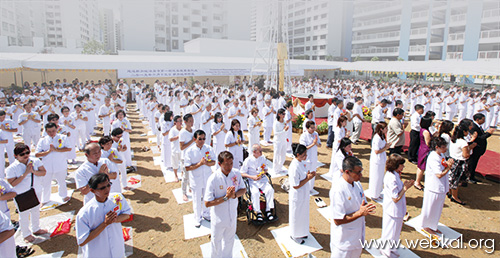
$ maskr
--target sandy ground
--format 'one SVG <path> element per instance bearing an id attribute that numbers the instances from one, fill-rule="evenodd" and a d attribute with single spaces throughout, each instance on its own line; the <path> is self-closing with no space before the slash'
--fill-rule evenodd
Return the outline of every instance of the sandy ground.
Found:
<path id="1" fill-rule="evenodd" d="M 201 257 L 200 245 L 210 241 L 209 236 L 184 240 L 183 215 L 192 213 L 192 203 L 178 205 L 172 193 L 172 189 L 179 188 L 181 183 L 165 183 L 159 167 L 153 165 L 152 151 L 141 152 L 142 146 L 152 146 L 142 134 L 147 130 L 135 112 L 129 111 L 129 118 L 134 129 L 131 135 L 132 145 L 138 165 L 138 171 L 129 175 L 140 174 L 143 180 L 142 187 L 131 192 L 123 193 L 134 209 L 134 220 L 123 225 L 133 227 L 133 236 L 134 248 L 132 257 Z M 484 180 L 481 183 L 460 189 L 460 198 L 468 204 L 464 207 L 446 200 L 440 222 L 463 234 L 465 243 L 471 239 L 495 239 L 495 251 L 500 248 L 500 188 L 499 184 Z M 249 257 L 284 257 L 270 231 L 288 225 L 288 194 L 281 189 L 277 178 L 273 182 L 276 193 L 277 208 L 279 220 L 273 223 L 258 227 L 247 223 L 245 214 L 241 213 L 238 219 L 237 233 Z M 330 257 L 330 223 L 320 215 L 312 197 L 310 207 L 310 231 L 323 248 L 312 255 L 319 257 Z M 77 248 L 74 227 L 68 235 L 59 236 L 33 247 L 36 251 L 35 255 L 65 250 L 64 257 L 77 257 Z M 412 249 L 419 257 L 500 257 L 499 250 L 490 255 L 485 252 L 492 249 L 473 249 L 468 247 L 464 249 Z M 368 189 L 370 146 L 365 140 L 358 145 L 353 146 L 354 155 L 362 160 L 364 167 L 363 177 L 361 181 L 364 189 Z M 376 214 L 366 217 L 366 239 L 378 239 L 381 233 L 382 219 L 382 206 L 377 204 Z M 408 212 L 414 217 L 420 215 L 423 193 L 413 188 L 406 193 Z M 81 194 L 76 191 L 70 202 L 53 210 L 40 213 L 42 217 L 73 210 L 78 211 L 84 202 Z M 319 161 L 327 164 L 318 170 L 319 174 L 327 173 L 330 161 L 331 151 L 325 147 L 326 134 L 320 137 L 323 145 L 319 150 Z M 331 184 L 318 175 L 316 179 L 315 188 L 324 201 L 329 204 L 329 191 Z M 422 235 L 404 224 L 400 239 L 423 239 Z M 489 140 L 489 149 L 500 153 L 500 133 L 496 132 Z M 407 162 L 403 175 L 403 179 L 415 179 L 416 166 Z M 272 147 L 265 147 L 265 155 L 272 161 Z M 293 134 L 293 142 L 298 142 L 299 134 Z M 363 251 L 362 257 L 370 257 L 369 252 Z M 13 213 L 12 218 L 18 221 L 18 215 Z M 11 200 L 8 207 L 15 209 Z M 129 105 L 129 109 L 135 109 L 135 105 Z M 287 158 L 286 167 L 292 159 Z M 74 184 L 68 188 L 75 188 Z"/>

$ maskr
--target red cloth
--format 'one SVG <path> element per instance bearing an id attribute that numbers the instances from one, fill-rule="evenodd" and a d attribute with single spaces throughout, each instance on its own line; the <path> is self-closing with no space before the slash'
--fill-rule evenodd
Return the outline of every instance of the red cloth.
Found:
<path id="1" fill-rule="evenodd" d="M 66 234 L 70 232 L 71 219 L 68 219 L 68 220 L 60 222 L 58 222 L 58 224 L 54 231 L 51 233 L 50 237 L 53 237 L 59 235 Z"/>
<path id="2" fill-rule="evenodd" d="M 123 237 L 125 242 L 129 240 L 130 240 L 131 236 L 130 238 L 130 229 L 132 228 L 124 228 L 126 227 L 122 228 Z"/>
<path id="3" fill-rule="evenodd" d="M 327 103 L 331 105 L 331 100 L 333 99 L 314 99 L 314 103 L 316 106 L 316 107 L 320 108 L 326 105 Z M 307 98 L 300 98 L 300 97 L 298 98 L 303 105 L 304 105 L 310 100 Z M 294 101 L 297 97 L 292 97 Z"/>
<path id="4" fill-rule="evenodd" d="M 129 218 L 129 219 L 122 221 L 122 223 L 128 222 L 133 220 L 133 214 L 131 214 Z"/>

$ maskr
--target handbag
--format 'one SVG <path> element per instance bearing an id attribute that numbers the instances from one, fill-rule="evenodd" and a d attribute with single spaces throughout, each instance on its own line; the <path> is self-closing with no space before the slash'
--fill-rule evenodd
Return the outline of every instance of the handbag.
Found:
<path id="1" fill-rule="evenodd" d="M 28 191 L 18 195 L 14 198 L 16 202 L 18 207 L 18 211 L 21 212 L 28 210 L 40 204 L 34 188 L 33 187 L 33 180 L 34 176 L 32 172 L 31 174 L 31 187 Z"/>

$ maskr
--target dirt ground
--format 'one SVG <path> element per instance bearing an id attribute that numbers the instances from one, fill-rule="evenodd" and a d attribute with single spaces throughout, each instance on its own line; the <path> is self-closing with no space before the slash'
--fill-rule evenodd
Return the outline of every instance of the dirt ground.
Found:
<path id="1" fill-rule="evenodd" d="M 142 146 L 152 146 L 141 134 L 146 132 L 146 128 L 141 122 L 136 112 L 129 111 L 129 118 L 134 129 L 131 134 L 132 146 L 138 166 L 138 171 L 129 175 L 142 175 L 142 187 L 131 192 L 123 193 L 134 209 L 134 220 L 123 225 L 133 227 L 133 236 L 134 248 L 132 257 L 201 257 L 200 245 L 210 241 L 209 236 L 184 240 L 183 216 L 192 212 L 192 203 L 178 205 L 172 193 L 172 189 L 179 188 L 181 183 L 165 183 L 159 167 L 153 165 L 152 151 L 141 152 Z M 500 248 L 500 185 L 483 179 L 483 182 L 460 189 L 460 198 L 468 204 L 461 206 L 446 199 L 440 222 L 462 234 L 465 244 L 471 239 L 495 239 L 494 251 Z M 284 257 L 270 231 L 288 225 L 288 194 L 281 189 L 277 178 L 273 182 L 279 220 L 273 223 L 258 227 L 247 223 L 246 218 L 242 212 L 238 218 L 237 233 L 249 257 Z M 323 249 L 312 254 L 317 257 L 330 257 L 330 224 L 318 211 L 312 197 L 310 207 L 310 230 Z M 74 227 L 68 235 L 59 236 L 33 247 L 36 255 L 64 250 L 64 257 L 77 257 L 77 248 Z M 467 249 L 411 249 L 414 253 L 421 257 L 500 257 L 500 252 L 496 251 L 490 255 L 485 252 L 492 249 L 481 248 L 473 249 L 466 245 Z M 368 189 L 370 145 L 365 141 L 360 141 L 360 144 L 352 146 L 355 156 L 361 159 L 364 167 L 362 183 L 364 189 Z M 366 239 L 377 239 L 381 236 L 382 216 L 382 206 L 377 204 L 376 214 L 366 217 Z M 424 193 L 413 188 L 406 193 L 408 211 L 413 218 L 420 214 L 423 196 Z M 83 197 L 76 191 L 70 202 L 54 210 L 42 212 L 41 217 L 73 210 L 78 211 L 82 206 Z M 319 174 L 327 173 L 330 162 L 331 150 L 325 147 L 326 134 L 320 137 L 323 145 L 319 150 L 319 161 L 327 164 L 318 170 Z M 318 175 L 316 179 L 315 188 L 323 200 L 329 204 L 329 191 L 331 184 Z M 403 225 L 401 239 L 423 239 L 422 235 L 409 226 Z M 500 133 L 496 132 L 488 141 L 488 150 L 500 152 Z M 407 161 L 403 179 L 415 179 L 416 166 Z M 272 161 L 272 147 L 264 147 L 265 155 Z M 293 134 L 293 141 L 298 143 L 299 135 Z M 363 251 L 362 257 L 372 257 L 368 252 Z M 18 214 L 12 214 L 13 220 L 18 220 Z M 8 207 L 15 209 L 11 200 Z M 286 167 L 292 159 L 287 157 Z M 131 110 L 135 109 L 135 105 L 128 105 Z M 68 187 L 75 188 L 75 184 Z"/>

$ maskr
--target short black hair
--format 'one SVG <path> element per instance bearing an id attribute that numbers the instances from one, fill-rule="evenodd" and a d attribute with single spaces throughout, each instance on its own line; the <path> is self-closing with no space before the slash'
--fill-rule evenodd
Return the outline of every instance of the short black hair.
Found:
<path id="1" fill-rule="evenodd" d="M 98 173 L 94 175 L 89 179 L 88 184 L 90 188 L 96 190 L 99 184 L 108 181 L 109 183 L 109 178 L 107 174 L 103 173 Z"/>
<path id="2" fill-rule="evenodd" d="M 191 115 L 193 114 L 187 114 L 183 116 L 184 123 L 185 121 L 186 123 L 189 119 L 190 118 L 194 117 Z"/>
<path id="3" fill-rule="evenodd" d="M 417 111 L 425 108 L 424 107 L 424 106 L 420 104 L 418 104 L 414 106 L 415 111 Z"/>
<path id="4" fill-rule="evenodd" d="M 49 122 L 49 123 L 46 124 L 44 128 L 45 128 L 45 130 L 52 128 L 57 128 L 57 125 L 54 123 Z"/>
<path id="5" fill-rule="evenodd" d="M 47 117 L 47 121 L 50 121 L 54 119 L 58 119 L 60 118 L 58 114 L 52 113 L 53 114 L 49 114 Z M 1 113 L 0 115 L 1 117 Z"/>
<path id="6" fill-rule="evenodd" d="M 485 116 L 485 115 L 481 113 L 477 113 L 473 116 L 473 120 L 476 121 L 483 119 Z"/>
<path id="7" fill-rule="evenodd" d="M 404 110 L 400 108 L 395 108 L 393 111 L 393 116 L 395 116 L 399 115 L 404 114 Z"/>
<path id="8" fill-rule="evenodd" d="M 104 144 L 109 143 L 107 142 L 112 142 L 112 141 L 111 137 L 107 136 L 104 136 L 100 138 L 98 142 L 101 147 L 102 148 Z"/>
<path id="9" fill-rule="evenodd" d="M 17 144 L 14 149 L 14 155 L 16 155 L 16 156 L 22 153 L 26 150 L 30 150 L 29 146 L 25 145 L 27 144 Z"/>
<path id="10" fill-rule="evenodd" d="M 362 167 L 362 162 L 357 158 L 353 156 L 348 156 L 347 158 L 346 156 L 342 164 L 342 169 L 344 172 L 348 170 L 351 171 L 353 171 L 355 167 Z"/>
<path id="11" fill-rule="evenodd" d="M 200 130 L 196 130 L 193 135 L 194 138 L 198 138 L 198 136 L 202 135 L 206 135 L 206 134 L 203 130 L 199 129 Z"/>
<path id="12" fill-rule="evenodd" d="M 6 112 L 4 110 L 0 110 L 0 116 L 2 116 L 6 115 Z"/>
<path id="13" fill-rule="evenodd" d="M 296 158 L 299 154 L 300 155 L 307 151 L 307 147 L 305 145 L 299 144 L 294 148 L 293 149 L 293 154 Z"/>
<path id="14" fill-rule="evenodd" d="M 116 128 L 112 130 L 111 134 L 112 136 L 116 136 L 122 134 L 123 134 L 123 130 L 120 128 Z"/>

